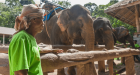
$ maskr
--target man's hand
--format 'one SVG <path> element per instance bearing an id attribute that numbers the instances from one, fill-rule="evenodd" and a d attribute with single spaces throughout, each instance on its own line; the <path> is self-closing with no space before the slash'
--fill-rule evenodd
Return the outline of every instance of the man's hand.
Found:
<path id="1" fill-rule="evenodd" d="M 20 71 L 15 71 L 14 74 L 17 75 L 28 75 L 28 70 L 18 70 Z"/>
<path id="2" fill-rule="evenodd" d="M 52 53 L 58 54 L 59 53 L 63 53 L 63 50 L 61 49 L 54 49 L 53 48 Z"/>

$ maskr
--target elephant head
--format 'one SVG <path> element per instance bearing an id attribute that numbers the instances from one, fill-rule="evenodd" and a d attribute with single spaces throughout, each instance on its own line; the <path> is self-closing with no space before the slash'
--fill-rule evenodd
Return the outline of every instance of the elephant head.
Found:
<path id="1" fill-rule="evenodd" d="M 118 39 L 125 36 L 129 34 L 129 30 L 126 28 L 122 26 L 118 28 L 120 29 L 118 30 L 117 29 L 117 28 L 114 30 L 118 31 L 118 38 Z"/>
<path id="2" fill-rule="evenodd" d="M 50 11 L 57 7 L 57 6 L 54 5 L 48 1 L 45 1 L 47 2 L 43 5 L 42 9 L 44 9 L 48 11 Z"/>
<path id="3" fill-rule="evenodd" d="M 58 20 L 57 21 L 58 26 L 59 26 L 61 31 L 63 32 L 67 32 L 68 36 L 69 37 L 73 39 L 79 38 L 81 37 L 85 40 L 86 50 L 93 50 L 94 48 L 94 35 L 93 22 L 92 17 L 90 15 L 89 11 L 84 7 L 80 5 L 75 5 L 69 9 L 67 9 L 63 10 L 59 16 Z"/>
<path id="4" fill-rule="evenodd" d="M 125 44 L 126 46 L 126 41 L 128 41 L 132 47 L 133 48 L 135 48 L 134 44 L 133 39 L 129 33 L 129 30 L 126 28 L 122 26 L 114 28 L 114 32 L 116 36 L 117 39 L 115 40 L 119 40 L 118 41 Z"/>
<path id="5" fill-rule="evenodd" d="M 95 35 L 95 42 L 97 43 L 98 41 L 99 45 L 101 42 L 101 44 L 105 44 L 106 49 L 110 50 L 108 49 L 114 49 L 114 44 L 113 33 L 113 29 L 111 25 L 109 20 L 107 18 L 101 17 L 99 17 L 95 19 L 93 24 Z"/>

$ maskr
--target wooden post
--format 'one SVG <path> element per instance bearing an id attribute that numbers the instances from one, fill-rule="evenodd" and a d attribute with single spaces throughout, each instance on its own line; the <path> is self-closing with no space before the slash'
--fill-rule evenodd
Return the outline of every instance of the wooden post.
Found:
<path id="1" fill-rule="evenodd" d="M 125 58 L 125 62 L 126 70 L 126 75 L 134 75 L 135 74 L 134 61 L 134 60 L 133 56 L 129 56 Z"/>
<path id="2" fill-rule="evenodd" d="M 3 45 L 5 45 L 5 35 L 3 33 Z"/>
<path id="3" fill-rule="evenodd" d="M 139 14 L 138 5 L 135 5 L 135 16 L 136 22 L 137 32 L 140 32 L 140 28 L 139 21 Z"/>
<path id="4" fill-rule="evenodd" d="M 124 64 L 125 64 L 125 57 L 121 57 L 121 63 Z M 126 48 L 127 48 L 126 44 L 125 47 Z"/>

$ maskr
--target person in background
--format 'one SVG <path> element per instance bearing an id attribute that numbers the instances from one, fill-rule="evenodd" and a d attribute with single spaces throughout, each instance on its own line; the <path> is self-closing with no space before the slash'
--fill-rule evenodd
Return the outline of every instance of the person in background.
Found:
<path id="1" fill-rule="evenodd" d="M 42 69 L 41 66 L 40 53 L 50 53 L 48 52 L 57 53 L 61 53 L 64 51 L 60 49 L 61 50 L 53 49 L 55 50 L 50 49 L 46 50 L 47 49 L 40 49 L 36 42 L 36 39 L 34 38 L 36 34 L 41 32 L 42 31 L 44 26 L 43 19 L 43 14 L 42 9 L 33 4 L 28 4 L 30 5 L 24 5 L 22 11 L 21 16 L 17 16 L 15 20 L 15 24 L 14 28 L 15 28 L 17 32 L 14 34 L 10 43 L 8 52 L 9 58 L 10 74 L 11 75 L 43 75 Z"/>

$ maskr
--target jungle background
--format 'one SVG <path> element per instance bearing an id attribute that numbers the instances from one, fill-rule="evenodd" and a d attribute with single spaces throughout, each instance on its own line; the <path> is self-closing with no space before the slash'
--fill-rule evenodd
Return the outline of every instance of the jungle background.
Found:
<path id="1" fill-rule="evenodd" d="M 19 15 L 21 12 L 24 4 L 34 4 L 36 3 L 32 0 L 26 0 L 26 2 L 23 0 L 5 0 L 5 3 L 0 3 L 0 25 L 1 27 L 5 27 L 14 28 L 14 25 L 16 16 L 20 16 Z M 117 20 L 117 19 L 110 16 L 105 13 L 104 12 L 105 9 L 114 4 L 118 2 L 118 0 L 110 0 L 110 2 L 108 4 L 104 5 L 98 5 L 94 3 L 89 2 L 89 3 L 84 4 L 84 8 L 85 7 L 90 11 L 92 16 L 96 18 L 99 17 L 105 17 L 109 19 L 112 26 L 113 27 L 115 28 L 116 27 L 122 26 L 126 27 L 129 31 L 132 37 L 133 35 L 133 33 L 136 32 L 136 28 L 119 20 Z M 64 1 L 52 0 L 52 2 L 60 5 L 64 7 L 69 8 L 72 6 L 70 1 L 66 0 Z M 6 38 L 5 40 L 6 42 L 9 41 L 9 38 Z M 42 0 L 42 2 L 41 3 L 45 1 L 46 0 Z M 2 37 L 0 37 L 0 40 L 2 40 Z"/>

